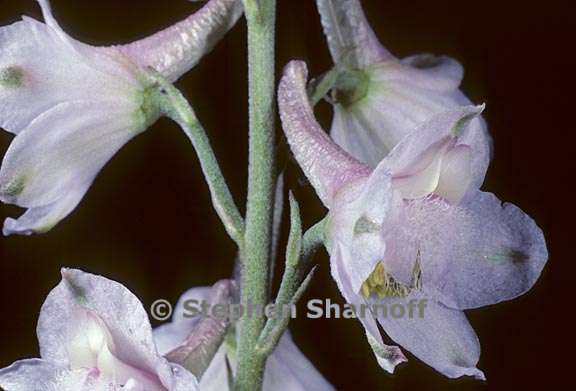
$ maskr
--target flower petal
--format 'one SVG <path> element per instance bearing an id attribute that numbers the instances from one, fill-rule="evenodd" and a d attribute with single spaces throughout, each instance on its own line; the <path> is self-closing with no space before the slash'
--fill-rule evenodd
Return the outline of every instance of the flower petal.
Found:
<path id="1" fill-rule="evenodd" d="M 484 379 L 483 373 L 476 368 L 480 354 L 480 346 L 478 338 L 466 318 L 463 312 L 447 308 L 431 300 L 423 301 L 427 297 L 415 293 L 403 299 L 384 299 L 373 304 L 385 304 L 389 310 L 394 304 L 401 305 L 403 309 L 410 308 L 408 303 L 412 300 L 416 303 L 420 302 L 426 305 L 422 312 L 423 316 L 414 313 L 412 317 L 404 312 L 404 316 L 394 317 L 391 313 L 385 315 L 378 311 L 378 320 L 387 334 L 397 343 L 404 347 L 421 360 L 446 376 L 452 378 L 464 376 L 472 376 L 479 379 Z"/>
<path id="2" fill-rule="evenodd" d="M 212 360 L 206 371 L 200 380 L 200 389 L 203 391 L 231 391 L 229 386 L 231 379 L 229 379 L 229 372 L 228 365 L 235 365 L 231 362 L 227 363 L 228 358 L 225 346 L 222 345 Z"/>
<path id="3" fill-rule="evenodd" d="M 466 133 L 469 129 L 470 121 L 482 112 L 485 106 L 466 106 L 445 112 L 436 115 L 428 121 L 424 123 L 408 135 L 399 143 L 395 147 L 385 159 L 380 164 L 387 167 L 393 176 L 402 175 L 408 169 L 425 153 L 433 146 L 449 138 L 457 137 L 457 135 Z"/>
<path id="4" fill-rule="evenodd" d="M 277 347 L 268 358 L 264 373 L 263 391 L 311 391 L 330 390 L 334 389 L 323 377 L 293 342 L 288 330 L 281 338 Z M 236 363 L 232 356 L 227 356 L 225 347 L 221 346 L 202 378 L 200 382 L 200 390 L 205 391 L 224 391 L 229 390 L 228 365 L 234 370 Z"/>
<path id="5" fill-rule="evenodd" d="M 456 205 L 461 201 L 470 187 L 472 180 L 471 170 L 472 148 L 466 145 L 458 145 L 453 148 L 444 156 L 438 182 L 435 193 L 446 199 L 449 203 Z"/>
<path id="6" fill-rule="evenodd" d="M 449 200 L 459 201 L 469 189 L 478 188 L 482 183 L 487 165 L 486 149 L 464 144 L 464 140 L 471 138 L 470 133 L 479 130 L 470 124 L 481 111 L 484 106 L 466 106 L 455 110 L 436 115 L 416 129 L 403 139 L 378 165 L 388 169 L 394 178 L 393 186 L 402 192 L 406 199 L 412 199 L 426 196 L 432 192 L 447 196 Z"/>
<path id="7" fill-rule="evenodd" d="M 400 172 L 395 173 L 393 181 L 394 188 L 400 192 L 404 199 L 415 199 L 424 197 L 435 191 L 439 184 L 442 171 L 443 158 L 450 144 L 450 139 L 446 138 L 437 142 L 424 151 L 420 157 Z"/>
<path id="8" fill-rule="evenodd" d="M 392 179 L 393 187 L 401 193 L 404 199 L 416 199 L 425 197 L 433 193 L 442 197 L 452 204 L 458 204 L 468 191 L 473 180 L 472 176 L 471 165 L 472 148 L 466 145 L 454 145 L 454 140 L 447 138 L 432 145 L 415 161 Z"/>
<path id="9" fill-rule="evenodd" d="M 396 366 L 401 363 L 407 361 L 401 350 L 396 346 L 389 346 L 384 344 L 379 330 L 375 320 L 372 316 L 360 316 L 359 319 L 365 330 L 368 341 L 380 366 L 390 373 L 393 373 Z M 365 300 L 352 288 L 352 284 L 346 270 L 343 259 L 342 248 L 339 246 L 335 246 L 330 255 L 331 270 L 332 276 L 336 282 L 341 293 L 347 302 L 359 308 L 361 304 L 366 304 Z"/>
<path id="10" fill-rule="evenodd" d="M 175 81 L 197 64 L 204 55 L 211 51 L 216 44 L 237 22 L 243 11 L 242 0 L 210 0 L 203 7 L 183 21 L 144 39 L 119 47 L 119 49 L 129 56 L 135 62 L 143 67 L 151 67 L 171 81 Z"/>
<path id="11" fill-rule="evenodd" d="M 336 64 L 345 63 L 355 68 L 362 68 L 393 57 L 380 43 L 367 20 L 359 0 L 317 0 L 317 4 L 321 17 L 323 27 L 333 59 Z"/>
<path id="12" fill-rule="evenodd" d="M 67 328 L 67 340 L 66 351 L 68 352 L 69 368 L 73 370 L 91 369 L 96 373 L 99 380 L 111 382 L 120 385 L 132 384 L 135 389 L 144 389 L 152 391 L 166 391 L 156 373 L 147 371 L 131 365 L 123 361 L 117 357 L 118 343 L 111 334 L 107 325 L 95 312 L 79 307 L 74 310 L 74 322 Z"/>
<path id="13" fill-rule="evenodd" d="M 327 383 L 306 358 L 297 348 L 292 341 L 290 336 L 287 332 L 281 339 L 279 344 L 268 360 L 265 372 L 263 389 L 268 391 L 283 390 L 332 390 L 331 386 Z M 194 305 L 199 305 L 204 301 L 210 304 L 225 304 L 230 297 L 231 281 L 227 280 L 221 280 L 212 287 L 199 287 L 190 289 L 180 299 L 175 309 L 173 321 L 154 330 L 154 335 L 161 352 L 169 352 L 182 344 L 190 335 L 194 335 L 195 331 L 206 318 L 184 316 L 190 313 L 189 305 L 191 300 L 195 300 Z M 200 388 L 204 391 L 212 390 L 219 391 L 228 389 L 228 372 L 226 360 L 232 359 L 227 357 L 225 345 L 220 345 L 200 380 Z"/>
<path id="14" fill-rule="evenodd" d="M 134 97 L 136 89 L 140 87 L 140 82 L 134 75 L 133 65 L 129 66 L 125 59 L 110 57 L 120 55 L 111 49 L 99 49 L 75 42 L 71 44 L 54 28 L 29 18 L 6 27 L 0 27 L 0 49 L 2 53 L 0 60 L 0 99 L 2 103 L 0 110 L 0 126 L 13 133 L 18 133 L 28 126 L 34 119 L 44 112 L 63 102 L 86 99 L 86 91 L 90 91 L 90 97 L 94 99 L 98 98 L 109 99 L 113 97 L 120 100 Z M 76 50 L 82 45 L 82 52 Z"/>
<path id="15" fill-rule="evenodd" d="M 369 68 L 366 72 L 369 82 L 366 96 L 352 105 L 346 106 L 338 103 L 334 105 L 334 117 L 330 134 L 337 144 L 353 156 L 372 167 L 376 166 L 394 147 L 418 127 L 422 133 L 426 130 L 423 125 L 440 113 L 457 109 L 472 103 L 459 91 L 450 78 L 445 79 L 432 75 L 423 74 L 422 70 L 412 68 L 394 61 L 388 61 Z M 488 166 L 491 150 L 491 141 L 484 121 L 478 116 L 470 122 L 469 131 L 460 136 L 460 142 L 471 146 L 474 150 L 472 166 L 477 187 L 481 184 Z M 454 68 L 446 64 L 446 68 Z"/>
<path id="16" fill-rule="evenodd" d="M 391 189 L 391 176 L 384 168 L 380 167 L 372 173 L 369 178 L 357 181 L 338 192 L 331 209 L 328 230 L 329 234 L 328 248 L 340 247 L 342 265 L 350 281 L 353 292 L 359 293 L 363 284 L 373 271 L 376 266 L 383 258 L 386 248 L 386 244 L 382 237 L 382 232 L 388 226 L 387 222 L 391 217 L 394 211 L 392 209 L 394 193 Z"/>
<path id="17" fill-rule="evenodd" d="M 195 377 L 181 366 L 169 363 L 159 355 L 153 340 L 151 327 L 145 310 L 140 302 L 130 291 L 120 284 L 102 277 L 71 269 L 62 269 L 63 280 L 48 296 L 42 307 L 37 329 L 41 355 L 43 359 L 64 367 L 79 365 L 79 358 L 89 359 L 91 357 L 79 355 L 78 349 L 84 343 L 98 354 L 98 372 L 104 380 L 106 374 L 113 374 L 114 380 L 130 379 L 136 388 L 143 386 L 152 391 L 157 390 L 180 391 L 197 389 L 197 382 Z"/>
<path id="18" fill-rule="evenodd" d="M 194 328 L 201 320 L 201 316 L 186 316 L 189 312 L 186 307 L 186 303 L 190 303 L 191 300 L 195 300 L 196 303 L 200 303 L 209 299 L 212 287 L 208 286 L 191 288 L 182 295 L 174 309 L 172 320 L 157 327 L 153 331 L 155 343 L 160 354 L 165 355 L 179 346 L 190 334 Z"/>
<path id="19" fill-rule="evenodd" d="M 233 282 L 229 280 L 221 280 L 212 286 L 206 298 L 200 301 L 187 297 L 180 301 L 181 307 L 176 309 L 183 311 L 177 314 L 170 330 L 163 331 L 167 343 L 175 340 L 166 338 L 171 330 L 180 337 L 184 336 L 165 356 L 169 361 L 183 366 L 199 378 L 204 374 L 224 340 L 231 320 L 227 318 L 219 318 L 214 316 L 198 314 L 192 319 L 188 319 L 192 314 L 191 305 L 195 308 L 204 308 L 204 302 L 212 308 L 216 305 L 230 305 L 234 287 Z M 202 292 L 189 292 L 189 295 L 195 295 Z M 182 333 L 187 327 L 189 332 Z M 194 324 L 195 319 L 198 319 Z"/>
<path id="20" fill-rule="evenodd" d="M 47 25 L 58 32 L 58 33 L 64 35 L 62 36 L 67 36 L 61 28 L 57 22 L 53 15 L 52 8 L 49 0 L 37 0 L 41 8 L 43 16 L 45 20 Z"/>
<path id="21" fill-rule="evenodd" d="M 336 145 L 321 128 L 314 117 L 308 98 L 306 90 L 307 70 L 305 63 L 297 61 L 292 61 L 286 66 L 279 90 L 279 102 L 283 128 L 292 150 L 299 164 L 315 189 L 319 197 L 326 206 L 330 207 L 335 193 L 343 186 L 351 181 L 369 175 L 370 169 L 350 156 Z"/>
<path id="22" fill-rule="evenodd" d="M 47 26 L 59 37 L 61 44 L 70 49 L 69 55 L 90 68 L 92 76 L 96 76 L 96 72 L 100 73 L 95 79 L 100 78 L 99 82 L 101 87 L 111 87 L 105 81 L 109 79 L 116 84 L 121 80 L 130 84 L 139 84 L 142 74 L 142 70 L 128 58 L 116 47 L 96 47 L 86 44 L 75 39 L 68 35 L 60 26 L 53 15 L 49 0 L 37 0 L 41 7 L 43 16 Z M 71 62 L 72 58 L 67 60 Z"/>
<path id="23" fill-rule="evenodd" d="M 63 217 L 70 212 L 92 182 L 99 171 L 112 156 L 129 140 L 144 129 L 144 120 L 138 118 L 136 106 L 132 107 L 111 101 L 78 101 L 61 103 L 38 117 L 14 139 L 5 156 L 0 171 L 0 198 L 3 202 L 10 203 L 29 208 L 47 207 L 26 218 L 27 223 L 22 226 L 32 226 L 33 221 L 50 213 L 52 217 Z M 51 205 L 60 211 L 52 213 Z"/>
<path id="24" fill-rule="evenodd" d="M 449 93 L 458 90 L 462 81 L 464 73 L 464 69 L 460 63 L 454 59 L 446 56 L 437 56 L 430 54 L 421 54 L 408 57 L 403 59 L 399 62 L 390 62 L 378 64 L 375 68 L 381 68 L 381 71 L 375 72 L 375 80 L 383 82 L 389 82 L 404 83 L 408 86 L 417 87 L 431 92 L 442 93 Z"/>
<path id="25" fill-rule="evenodd" d="M 131 380 L 125 383 L 124 387 L 112 385 L 107 381 L 101 378 L 98 370 L 85 369 L 69 370 L 61 368 L 56 368 L 52 371 L 47 373 L 40 368 L 34 361 L 40 361 L 42 365 L 50 367 L 51 365 L 41 360 L 24 360 L 14 364 L 6 370 L 16 369 L 14 372 L 7 374 L 7 379 L 0 380 L 0 385 L 7 391 L 113 391 L 121 390 L 126 391 L 143 391 Z"/>
<path id="26" fill-rule="evenodd" d="M 448 228 L 446 233 L 437 239 L 446 239 L 444 243 L 432 241 L 426 243 L 422 251 L 423 279 L 429 282 L 430 294 L 436 296 L 441 302 L 450 307 L 463 309 L 480 307 L 511 299 L 523 294 L 531 288 L 539 277 L 548 257 L 544 236 L 541 230 L 531 218 L 516 206 L 508 203 L 503 204 L 491 193 L 477 192 L 459 209 L 446 213 L 437 221 L 438 227 Z M 450 232 L 454 233 L 449 237 L 445 236 Z"/>
<path id="27" fill-rule="evenodd" d="M 28 359 L 15 362 L 10 366 L 0 370 L 0 388 L 9 391 L 20 391 L 49 390 L 51 386 L 62 373 L 64 369 L 54 364 L 44 360 L 38 359 Z"/>
<path id="28" fill-rule="evenodd" d="M 393 139 L 389 139 L 388 134 L 391 132 L 382 132 L 381 129 L 398 129 L 397 126 L 386 126 L 382 119 L 381 111 L 386 109 L 387 106 L 374 105 L 365 103 L 361 109 L 352 108 L 345 108 L 337 104 L 334 107 L 334 115 L 330 131 L 330 135 L 334 142 L 352 156 L 364 163 L 372 167 L 376 167 L 378 163 L 382 160 L 399 140 Z"/>
<path id="29" fill-rule="evenodd" d="M 335 390 L 324 378 L 306 357 L 298 348 L 293 341 L 289 331 L 287 331 L 281 338 L 278 345 L 274 351 L 269 357 L 266 364 L 263 387 L 264 391 L 312 391 Z"/>
<path id="30" fill-rule="evenodd" d="M 171 363 L 168 363 L 163 359 L 157 369 L 158 375 L 161 382 L 166 388 L 169 391 L 199 391 L 200 389 L 198 382 L 195 376 L 187 370 L 179 365 Z"/>
<path id="31" fill-rule="evenodd" d="M 401 243 L 401 245 L 387 247 L 386 264 L 390 273 L 404 283 L 408 283 L 415 262 L 420 262 L 422 273 L 422 289 L 427 295 L 451 308 L 462 309 L 481 307 L 517 297 L 531 288 L 539 277 L 548 257 L 545 240 L 542 231 L 531 218 L 514 205 L 501 203 L 493 194 L 478 191 L 469 195 L 461 206 L 450 205 L 440 199 L 417 200 L 406 204 L 402 218 L 396 222 L 396 227 L 387 234 L 386 243 Z"/>
<path id="32" fill-rule="evenodd" d="M 73 211 L 82 199 L 88 189 L 88 186 L 82 186 L 72 189 L 56 201 L 50 204 L 43 206 L 29 208 L 26 212 L 17 219 L 8 218 L 5 220 L 2 232 L 4 236 L 16 235 L 29 235 L 47 232 Z"/>
<path id="33" fill-rule="evenodd" d="M 152 331 L 147 314 L 139 300 L 130 291 L 120 284 L 109 279 L 72 269 L 62 269 L 62 282 L 51 291 L 42 307 L 37 330 L 40 348 L 41 358 L 65 366 L 69 366 L 69 352 L 67 348 L 69 341 L 66 337 L 74 327 L 79 309 L 87 310 L 99 317 L 106 326 L 116 345 L 115 355 L 119 359 L 138 368 L 154 372 L 158 356 L 152 335 Z"/>

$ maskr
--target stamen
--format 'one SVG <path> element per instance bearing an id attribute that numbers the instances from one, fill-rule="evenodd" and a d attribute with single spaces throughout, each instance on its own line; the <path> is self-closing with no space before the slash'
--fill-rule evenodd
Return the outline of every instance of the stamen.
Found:
<path id="1" fill-rule="evenodd" d="M 378 296 L 378 298 L 383 299 L 387 297 L 398 297 L 402 298 L 407 296 L 411 293 L 413 289 L 421 289 L 422 285 L 422 276 L 420 258 L 420 253 L 419 252 L 412 273 L 411 285 L 407 286 L 395 280 L 392 276 L 387 273 L 383 262 L 379 262 L 376 266 L 374 270 L 367 279 L 361 286 L 361 293 L 364 298 L 368 298 L 372 295 Z"/>

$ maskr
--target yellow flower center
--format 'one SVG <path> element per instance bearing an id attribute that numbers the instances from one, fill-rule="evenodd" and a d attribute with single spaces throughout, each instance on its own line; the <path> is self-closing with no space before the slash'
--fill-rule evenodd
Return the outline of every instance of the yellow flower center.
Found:
<path id="1" fill-rule="evenodd" d="M 366 299 L 375 294 L 380 299 L 388 297 L 405 297 L 409 295 L 413 289 L 419 289 L 422 283 L 421 276 L 420 257 L 418 256 L 412 272 L 412 280 L 409 286 L 403 284 L 395 280 L 392 276 L 387 273 L 383 262 L 379 262 L 376 266 L 374 270 L 362 285 L 361 288 L 361 293 Z"/>

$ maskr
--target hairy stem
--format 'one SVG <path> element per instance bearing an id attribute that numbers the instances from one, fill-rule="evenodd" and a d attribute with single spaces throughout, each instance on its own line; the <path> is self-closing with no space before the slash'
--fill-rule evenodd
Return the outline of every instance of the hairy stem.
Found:
<path id="1" fill-rule="evenodd" d="M 275 81 L 274 70 L 275 30 L 276 0 L 244 0 L 245 13 L 248 26 L 249 94 L 250 127 L 249 132 L 249 170 L 245 241 L 241 267 L 241 303 L 247 307 L 250 303 L 256 305 L 265 305 L 268 300 L 269 255 L 271 247 L 274 182 Z M 261 331 L 265 323 L 265 316 L 259 313 L 244 316 L 239 323 L 237 376 L 235 386 L 236 391 L 261 391 L 266 355 L 256 354 L 256 345 Z"/>
<path id="2" fill-rule="evenodd" d="M 210 190 L 213 205 L 225 228 L 230 237 L 242 248 L 245 229 L 243 219 L 235 203 L 210 144 L 208 137 L 191 106 L 178 90 L 167 81 L 157 74 L 155 77 L 156 81 L 161 87 L 162 93 L 158 93 L 158 99 L 164 114 L 179 124 L 192 143 L 200 162 L 202 170 Z"/>
<path id="3" fill-rule="evenodd" d="M 312 107 L 316 106 L 330 91 L 334 86 L 338 77 L 340 70 L 336 67 L 335 67 L 314 81 L 309 87 L 309 97 Z"/>

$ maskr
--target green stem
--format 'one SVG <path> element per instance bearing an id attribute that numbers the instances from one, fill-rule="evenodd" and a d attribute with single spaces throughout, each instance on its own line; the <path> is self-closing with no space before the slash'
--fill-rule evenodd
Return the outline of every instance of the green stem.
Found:
<path id="1" fill-rule="evenodd" d="M 318 78 L 310 87 L 309 93 L 309 97 L 312 107 L 316 106 L 330 91 L 335 85 L 340 71 L 336 65 L 335 67 L 323 75 Z"/>
<path id="2" fill-rule="evenodd" d="M 249 170 L 246 218 L 245 246 L 242 256 L 241 281 L 241 304 L 265 305 L 268 300 L 269 258 L 272 234 L 272 224 L 274 177 L 275 84 L 274 63 L 276 0 L 244 0 L 244 5 L 248 28 L 249 92 L 249 115 L 250 119 L 249 142 Z M 256 345 L 261 331 L 265 323 L 265 316 L 259 313 L 244 316 L 239 322 L 238 361 L 237 375 L 235 387 L 236 391 L 261 391 L 266 356 L 256 353 Z"/>
<path id="3" fill-rule="evenodd" d="M 205 131 L 196 116 L 194 111 L 188 102 L 177 89 L 159 75 L 155 75 L 155 80 L 162 89 L 162 93 L 158 93 L 157 100 L 164 114 L 177 122 L 191 141 L 199 159 L 203 173 L 209 186 L 213 205 L 225 228 L 230 237 L 242 248 L 245 229 L 243 218 L 239 212 L 224 178 Z"/>

